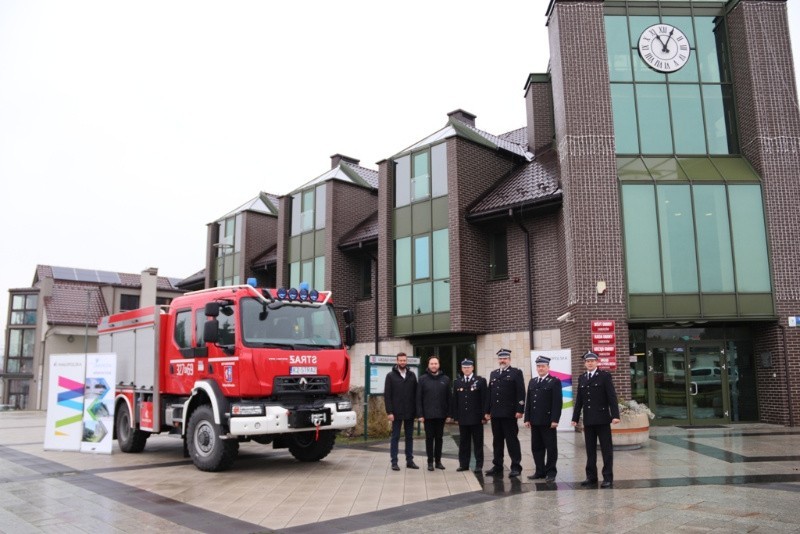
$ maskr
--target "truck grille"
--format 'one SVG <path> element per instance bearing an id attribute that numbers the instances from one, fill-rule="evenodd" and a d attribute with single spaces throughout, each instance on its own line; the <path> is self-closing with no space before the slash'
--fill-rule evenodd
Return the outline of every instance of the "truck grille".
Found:
<path id="1" fill-rule="evenodd" d="M 328 394 L 330 391 L 329 377 L 325 376 L 289 376 L 287 377 L 276 377 L 275 380 L 274 394 L 297 393 Z"/>

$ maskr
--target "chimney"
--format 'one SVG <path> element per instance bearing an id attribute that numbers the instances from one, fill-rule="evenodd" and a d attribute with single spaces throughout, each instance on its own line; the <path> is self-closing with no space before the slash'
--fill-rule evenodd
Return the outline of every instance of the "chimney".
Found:
<path id="1" fill-rule="evenodd" d="M 449 118 L 457 120 L 470 126 L 475 127 L 475 122 L 476 116 L 464 110 L 459 108 L 447 114 Z"/>
<path id="2" fill-rule="evenodd" d="M 158 275 L 158 269 L 151 267 L 141 272 L 141 284 L 140 307 L 154 306 L 156 302 Z"/>
<path id="3" fill-rule="evenodd" d="M 538 150 L 552 142 L 555 134 L 554 123 L 552 89 L 550 74 L 530 74 L 526 84 L 525 91 L 527 127 L 528 149 L 535 154 Z"/>
<path id="4" fill-rule="evenodd" d="M 359 165 L 360 160 L 353 158 L 338 153 L 331 156 L 331 169 L 336 168 L 342 162 L 348 163 L 354 165 Z"/>

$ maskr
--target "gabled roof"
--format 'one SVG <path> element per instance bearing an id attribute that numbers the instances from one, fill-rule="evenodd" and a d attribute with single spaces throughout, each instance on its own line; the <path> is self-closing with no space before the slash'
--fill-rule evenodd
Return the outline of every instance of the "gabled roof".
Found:
<path id="1" fill-rule="evenodd" d="M 377 171 L 342 161 L 335 167 L 288 193 L 287 196 L 289 196 L 313 186 L 323 183 L 330 180 L 337 180 L 372 189 L 378 189 L 378 173 Z"/>
<path id="2" fill-rule="evenodd" d="M 37 265 L 33 286 L 45 278 L 51 278 L 56 281 L 71 282 L 77 282 L 97 286 L 105 285 L 123 287 L 141 287 L 141 274 L 136 274 L 97 270 L 45 265 Z M 169 291 L 180 291 L 176 284 L 182 280 L 179 278 L 157 276 L 157 289 Z"/>
<path id="3" fill-rule="evenodd" d="M 100 318 L 108 314 L 108 309 L 101 294 L 97 289 L 97 285 L 77 282 L 59 281 L 54 284 L 51 296 L 45 297 L 44 302 L 48 325 L 85 325 L 96 326 Z"/>
<path id="4" fill-rule="evenodd" d="M 274 216 L 278 216 L 278 196 L 267 193 L 261 191 L 257 196 L 249 200 L 235 209 L 218 218 L 215 222 L 223 220 L 245 211 L 253 211 Z"/>
<path id="5" fill-rule="evenodd" d="M 445 139 L 457 136 L 494 150 L 503 150 L 529 161 L 534 156 L 526 150 L 527 141 L 520 143 L 484 131 L 451 117 L 443 128 L 396 154 L 391 158 L 396 158 L 427 147 L 437 143 Z"/>
<path id="6" fill-rule="evenodd" d="M 528 142 L 527 135 L 527 126 L 522 127 L 499 135 L 500 138 L 522 146 L 527 146 Z"/>
<path id="7" fill-rule="evenodd" d="M 277 243 L 268 248 L 263 252 L 251 261 L 251 268 L 265 269 L 267 266 L 272 265 L 277 263 Z"/>
<path id="8" fill-rule="evenodd" d="M 515 169 L 474 204 L 468 211 L 467 219 L 472 220 L 487 218 L 507 212 L 508 210 L 547 204 L 560 201 L 562 193 L 560 182 L 560 170 L 557 153 L 551 148 L 537 155 L 535 159 Z"/>
<path id="9" fill-rule="evenodd" d="M 176 287 L 182 289 L 189 290 L 194 287 L 200 284 L 201 288 L 205 283 L 205 269 L 201 269 L 201 270 L 193 274 L 188 277 L 181 280 L 176 283 Z"/>
<path id="10" fill-rule="evenodd" d="M 376 211 L 343 236 L 339 242 L 339 248 L 343 250 L 354 248 L 358 248 L 365 244 L 377 243 L 379 234 L 378 212 Z"/>

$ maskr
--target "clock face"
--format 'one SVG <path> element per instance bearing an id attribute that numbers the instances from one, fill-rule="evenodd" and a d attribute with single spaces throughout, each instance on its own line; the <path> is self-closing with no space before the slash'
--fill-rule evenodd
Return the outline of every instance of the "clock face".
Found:
<path id="1" fill-rule="evenodd" d="M 646 28 L 641 35 L 638 42 L 639 53 L 643 60 L 653 69 L 660 72 L 669 73 L 677 71 L 688 62 L 691 52 L 689 41 L 683 32 L 676 27 L 665 23 L 659 23 Z"/>

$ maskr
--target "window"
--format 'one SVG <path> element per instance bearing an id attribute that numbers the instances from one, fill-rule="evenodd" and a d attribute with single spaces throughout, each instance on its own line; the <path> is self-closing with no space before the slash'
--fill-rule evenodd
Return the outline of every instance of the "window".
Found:
<path id="1" fill-rule="evenodd" d="M 38 295 L 32 294 L 27 295 L 21 294 L 12 295 L 12 305 L 10 321 L 10 325 L 36 325 L 36 316 L 38 301 Z"/>
<path id="2" fill-rule="evenodd" d="M 195 347 L 205 347 L 204 336 L 204 326 L 206 321 L 206 317 L 203 309 L 195 310 Z"/>
<path id="3" fill-rule="evenodd" d="M 120 297 L 120 311 L 126 311 L 138 309 L 140 306 L 140 296 L 138 295 L 122 294 Z"/>
<path id="4" fill-rule="evenodd" d="M 507 237 L 505 229 L 503 231 L 492 233 L 490 237 L 489 246 L 489 252 L 490 256 L 489 261 L 491 279 L 497 279 L 506 278 L 508 275 Z"/>
<path id="5" fill-rule="evenodd" d="M 632 294 L 750 293 L 767 293 L 771 291 L 763 202 L 760 184 L 626 184 L 622 185 L 622 196 L 628 293 Z"/>
<path id="6" fill-rule="evenodd" d="M 170 304 L 172 300 L 172 298 L 168 297 L 156 297 L 156 305 L 161 306 L 165 306 Z"/>
<path id="7" fill-rule="evenodd" d="M 447 228 L 429 233 L 397 239 L 395 243 L 395 277 L 396 287 L 395 291 L 396 301 L 395 315 L 399 316 L 417 314 L 428 314 L 436 312 L 446 312 L 450 310 L 449 278 L 449 241 Z"/>
<path id="8" fill-rule="evenodd" d="M 291 202 L 292 207 L 290 224 L 291 232 L 291 237 L 289 241 L 288 256 L 289 286 L 297 288 L 303 282 L 308 283 L 310 287 L 319 290 L 325 290 L 325 246 L 326 238 L 325 231 L 327 210 L 326 205 L 327 194 L 326 189 L 327 183 L 293 194 Z"/>
<path id="9" fill-rule="evenodd" d="M 292 206 L 290 227 L 292 236 L 299 235 L 303 233 L 317 229 L 321 229 L 325 227 L 326 212 L 326 185 L 322 184 L 314 188 L 307 189 L 293 195 L 291 201 Z"/>
<path id="10" fill-rule="evenodd" d="M 416 202 L 445 195 L 448 191 L 447 180 L 447 166 L 446 143 L 441 143 L 428 149 L 398 158 L 395 162 L 395 207 L 401 207 Z"/>
<path id="11" fill-rule="evenodd" d="M 371 257 L 362 257 L 360 261 L 360 279 L 359 298 L 372 298 L 372 265 L 373 261 Z"/>
<path id="12" fill-rule="evenodd" d="M 174 332 L 174 340 L 178 347 L 182 349 L 191 347 L 191 337 L 192 333 L 191 322 L 191 311 L 188 310 L 177 312 L 176 316 Z"/>
<path id="13" fill-rule="evenodd" d="M 241 278 L 239 273 L 243 225 L 243 214 L 239 213 L 218 222 L 218 242 L 213 245 L 216 250 L 215 273 L 215 286 L 231 285 L 240 284 Z"/>
<path id="14" fill-rule="evenodd" d="M 6 372 L 11 373 L 33 373 L 33 360 L 35 344 L 35 328 L 9 328 L 9 345 L 7 351 L 8 358 L 6 362 Z"/>
<path id="15" fill-rule="evenodd" d="M 664 155 L 733 154 L 738 152 L 733 111 L 732 85 L 727 62 L 725 16 L 677 16 L 671 13 L 660 17 L 656 11 L 651 15 L 642 14 L 642 8 L 635 8 L 637 13 L 626 16 L 610 15 L 605 17 L 607 47 L 616 147 L 617 154 L 655 154 Z M 657 23 L 671 24 L 684 32 L 689 40 L 690 50 L 689 60 L 680 70 L 666 74 L 651 69 L 638 54 L 638 38 L 646 28 Z"/>

